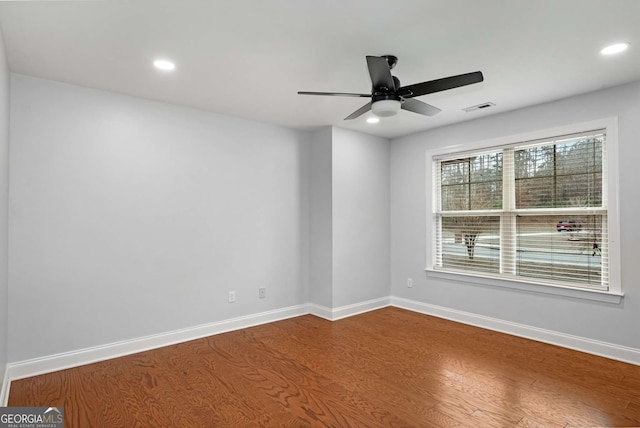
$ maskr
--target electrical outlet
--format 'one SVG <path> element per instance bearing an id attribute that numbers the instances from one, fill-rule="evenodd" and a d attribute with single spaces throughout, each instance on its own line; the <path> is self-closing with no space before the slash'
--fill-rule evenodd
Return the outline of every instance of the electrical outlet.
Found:
<path id="1" fill-rule="evenodd" d="M 266 298 L 266 287 L 260 287 L 259 290 L 259 298 L 263 299 Z"/>
<path id="2" fill-rule="evenodd" d="M 408 278 L 407 281 L 407 286 L 408 288 L 412 288 L 413 286 L 413 282 L 412 278 Z"/>
<path id="3" fill-rule="evenodd" d="M 236 298 L 235 291 L 229 291 L 228 296 L 228 302 L 231 303 L 235 302 Z"/>

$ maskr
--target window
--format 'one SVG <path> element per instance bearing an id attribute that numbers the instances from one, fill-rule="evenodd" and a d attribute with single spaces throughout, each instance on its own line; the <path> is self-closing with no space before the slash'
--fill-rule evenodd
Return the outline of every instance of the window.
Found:
<path id="1" fill-rule="evenodd" d="M 429 270 L 509 280 L 534 284 L 620 294 L 616 265 L 610 261 L 618 252 L 612 244 L 618 224 L 610 224 L 615 217 L 615 181 L 608 176 L 615 153 L 615 120 L 588 123 L 494 142 L 478 144 L 446 153 L 429 154 L 433 207 L 431 215 L 432 231 L 430 237 L 432 250 L 428 262 Z"/>

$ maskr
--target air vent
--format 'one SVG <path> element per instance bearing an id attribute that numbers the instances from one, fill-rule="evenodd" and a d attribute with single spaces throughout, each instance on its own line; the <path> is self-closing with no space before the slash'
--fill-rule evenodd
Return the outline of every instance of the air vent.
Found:
<path id="1" fill-rule="evenodd" d="M 495 107 L 495 104 L 491 102 L 486 102 L 484 103 L 469 107 L 463 109 L 464 111 L 469 112 Z"/>

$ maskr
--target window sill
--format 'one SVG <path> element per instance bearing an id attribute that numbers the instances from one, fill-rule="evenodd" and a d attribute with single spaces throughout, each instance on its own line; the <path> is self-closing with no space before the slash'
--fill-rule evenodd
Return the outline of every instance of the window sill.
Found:
<path id="1" fill-rule="evenodd" d="M 430 269 L 425 269 L 428 277 L 460 281 L 515 290 L 521 290 L 538 293 L 562 296 L 593 301 L 597 301 L 614 304 L 620 304 L 624 295 L 621 293 L 615 293 L 607 291 L 580 289 L 570 287 L 554 286 L 526 281 L 509 280 L 501 278 L 468 274 L 461 272 L 448 272 Z"/>

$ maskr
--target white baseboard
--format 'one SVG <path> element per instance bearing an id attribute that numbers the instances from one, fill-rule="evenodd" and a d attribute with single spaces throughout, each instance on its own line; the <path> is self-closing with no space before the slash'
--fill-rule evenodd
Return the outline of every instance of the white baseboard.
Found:
<path id="1" fill-rule="evenodd" d="M 309 303 L 309 313 L 313 315 L 327 320 L 332 321 L 333 319 L 332 309 L 321 305 L 311 303 L 310 305 Z"/>
<path id="2" fill-rule="evenodd" d="M 331 321 L 335 321 L 344 318 L 367 312 L 389 306 L 391 298 L 387 297 L 380 298 L 344 306 L 332 309 L 327 307 L 315 304 L 310 304 L 309 307 L 310 313 L 314 315 Z"/>
<path id="3" fill-rule="evenodd" d="M 10 380 L 8 374 L 8 369 L 6 369 L 3 378 L 2 383 L 0 386 L 0 407 L 5 407 L 7 406 L 10 388 Z"/>
<path id="4" fill-rule="evenodd" d="M 355 304 L 348 305 L 336 308 L 332 310 L 333 321 L 348 317 L 360 314 L 385 307 L 390 306 L 390 299 L 387 295 L 387 297 L 376 299 L 371 300 Z"/>
<path id="5" fill-rule="evenodd" d="M 174 344 L 209 336 L 308 314 L 310 309 L 307 304 L 299 305 L 226 320 L 149 336 L 54 355 L 8 364 L 5 377 L 10 381 L 88 364 L 145 351 Z M 3 383 L 3 393 L 5 388 Z"/>
<path id="6" fill-rule="evenodd" d="M 640 349 L 632 348 L 549 330 L 461 311 L 407 299 L 391 296 L 390 301 L 391 306 L 409 310 L 491 330 L 529 339 L 604 357 L 640 366 Z"/>

